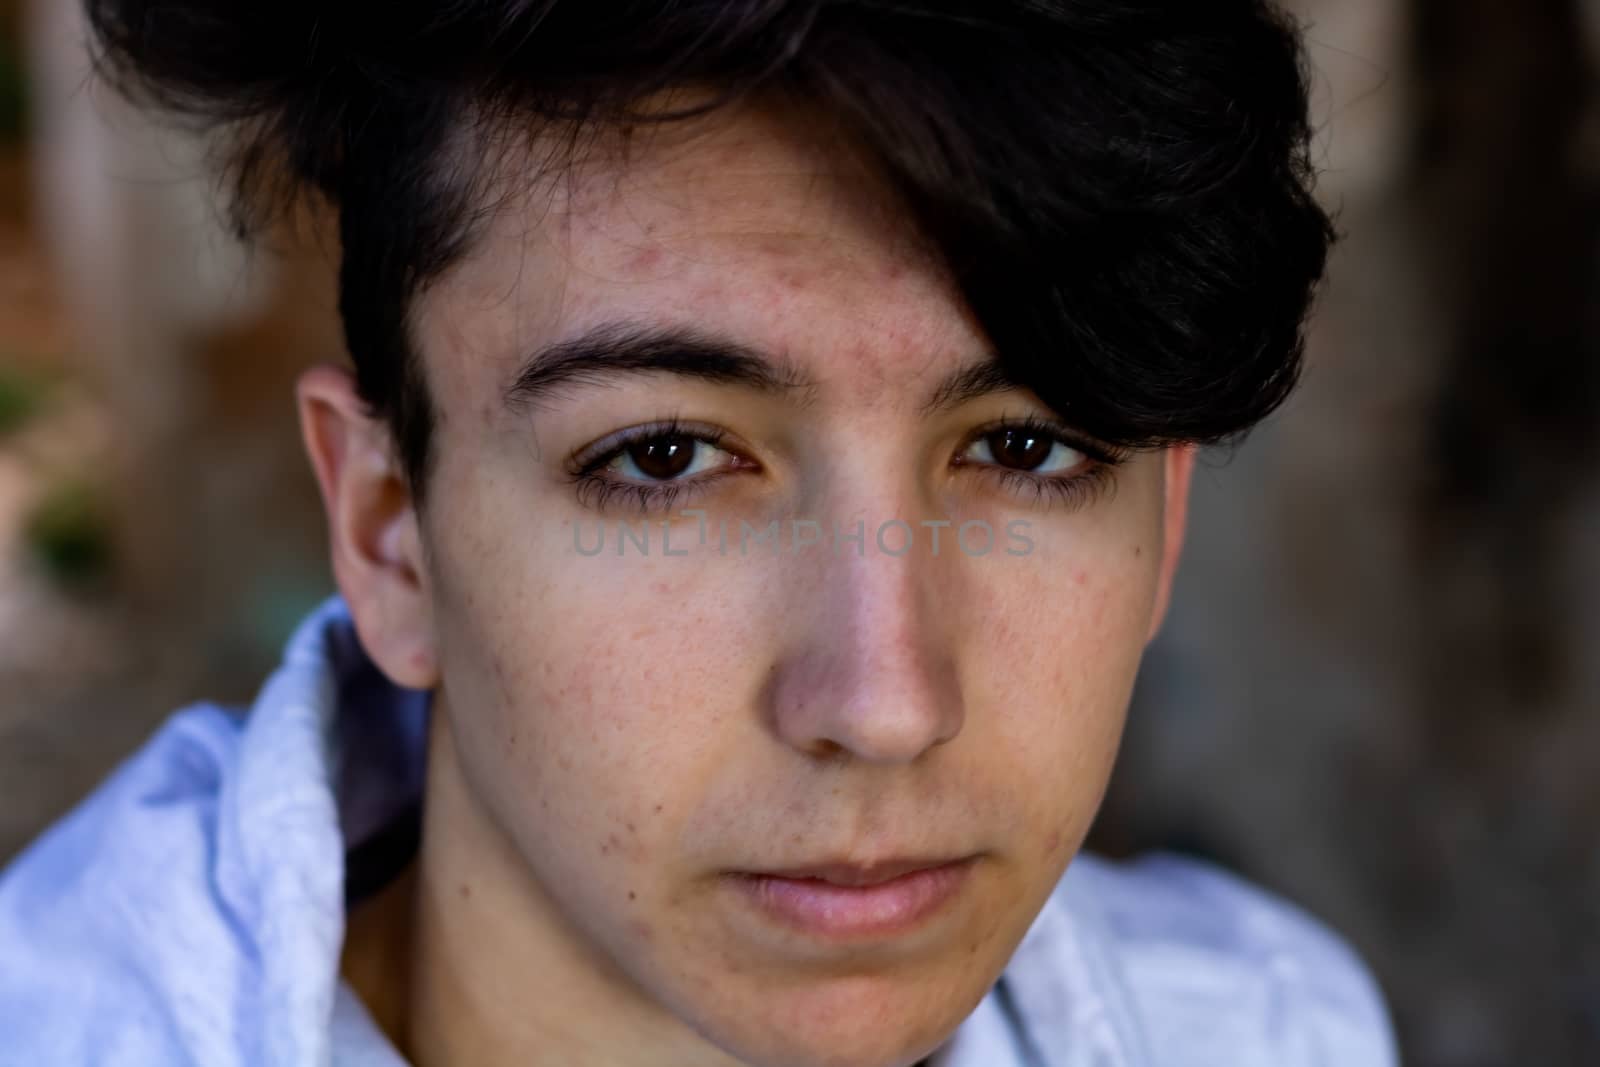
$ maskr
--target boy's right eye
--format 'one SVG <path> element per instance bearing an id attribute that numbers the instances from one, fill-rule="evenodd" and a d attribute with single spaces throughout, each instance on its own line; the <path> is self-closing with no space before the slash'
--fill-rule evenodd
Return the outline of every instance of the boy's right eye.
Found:
<path id="1" fill-rule="evenodd" d="M 670 422 L 644 425 L 619 432 L 582 451 L 571 464 L 571 479 L 578 485 L 581 502 L 599 510 L 616 503 L 630 504 L 639 511 L 666 511 L 683 499 L 685 494 L 702 488 L 728 474 L 756 469 L 756 464 L 722 446 L 727 433 L 711 427 L 692 427 Z"/>
<path id="2" fill-rule="evenodd" d="M 624 477 L 639 481 L 669 481 L 704 472 L 719 465 L 717 456 L 732 458 L 729 454 L 698 437 L 676 434 L 637 440 L 622 447 L 604 467 Z"/>

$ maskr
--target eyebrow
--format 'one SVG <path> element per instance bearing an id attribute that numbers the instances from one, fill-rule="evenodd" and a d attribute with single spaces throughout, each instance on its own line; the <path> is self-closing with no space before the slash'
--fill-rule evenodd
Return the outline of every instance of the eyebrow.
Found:
<path id="1" fill-rule="evenodd" d="M 620 377 L 663 373 L 775 395 L 798 394 L 806 404 L 813 400 L 817 384 L 790 360 L 731 339 L 681 327 L 656 327 L 625 323 L 610 323 L 536 351 L 523 362 L 505 393 L 505 403 L 515 410 L 545 402 L 564 388 L 601 384 Z M 1022 388 L 995 359 L 988 358 L 959 367 L 936 386 L 922 410 L 924 416 L 952 408 L 987 395 Z"/>
<path id="2" fill-rule="evenodd" d="M 564 388 L 598 384 L 623 376 L 663 373 L 772 394 L 811 392 L 815 385 L 792 363 L 738 342 L 682 328 L 662 328 L 610 323 L 539 350 L 523 362 L 505 395 L 506 404 L 514 408 L 540 403 Z"/>
<path id="3" fill-rule="evenodd" d="M 959 368 L 942 380 L 921 410 L 924 415 L 951 410 L 968 402 L 995 394 L 1024 388 L 997 359 L 989 358 Z"/>

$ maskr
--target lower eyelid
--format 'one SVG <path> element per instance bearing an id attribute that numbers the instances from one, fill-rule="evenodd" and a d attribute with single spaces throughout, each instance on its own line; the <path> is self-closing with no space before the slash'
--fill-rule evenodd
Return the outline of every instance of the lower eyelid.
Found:
<path id="1" fill-rule="evenodd" d="M 589 477 L 582 480 L 578 488 L 579 502 L 600 512 L 630 501 L 640 513 L 670 509 L 683 495 L 683 487 L 674 483 L 650 485 L 613 479 Z"/>
<path id="2" fill-rule="evenodd" d="M 619 477 L 608 477 L 601 473 L 605 468 L 577 477 L 580 502 L 598 510 L 604 510 L 627 498 L 642 512 L 665 511 L 707 489 L 724 478 L 741 470 L 737 464 L 727 464 L 693 476 L 665 482 L 645 482 Z"/>
<path id="3" fill-rule="evenodd" d="M 1115 486 L 1115 465 L 1090 459 L 1086 470 L 1068 477 L 1034 474 L 1001 468 L 991 468 L 991 473 L 1007 491 L 1019 496 L 1031 495 L 1030 503 L 1043 503 L 1076 508 L 1087 506 Z"/>

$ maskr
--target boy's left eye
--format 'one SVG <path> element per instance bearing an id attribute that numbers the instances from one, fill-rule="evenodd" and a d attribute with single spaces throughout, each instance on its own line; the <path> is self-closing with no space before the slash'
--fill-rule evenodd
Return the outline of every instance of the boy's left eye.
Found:
<path id="1" fill-rule="evenodd" d="M 1040 475 L 1056 475 L 1067 474 L 1088 462 L 1089 458 L 1085 453 L 1072 447 L 1050 432 L 1032 427 L 1009 427 L 995 430 L 976 439 L 968 448 L 962 458 L 1007 470 Z"/>

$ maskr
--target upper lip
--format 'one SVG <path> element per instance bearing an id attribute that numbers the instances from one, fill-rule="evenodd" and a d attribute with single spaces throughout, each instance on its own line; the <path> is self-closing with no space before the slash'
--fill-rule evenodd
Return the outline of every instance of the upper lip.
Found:
<path id="1" fill-rule="evenodd" d="M 965 857 L 895 859 L 868 863 L 838 862 L 777 870 L 753 872 L 757 877 L 792 879 L 812 879 L 848 887 L 864 887 L 876 885 L 919 871 L 960 863 Z"/>

